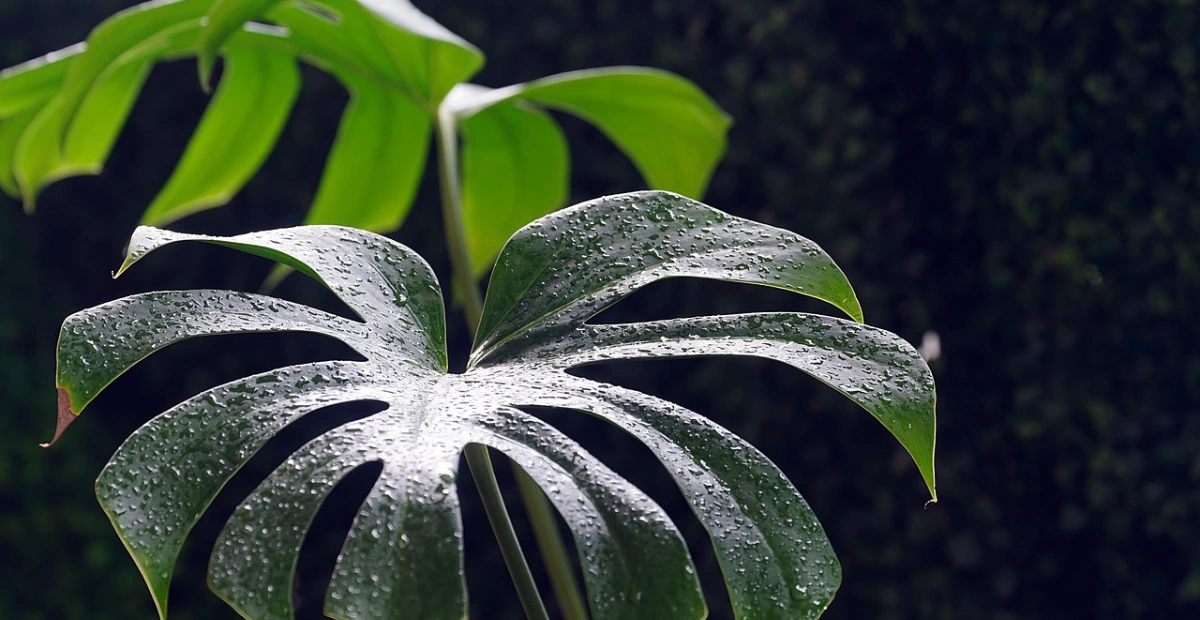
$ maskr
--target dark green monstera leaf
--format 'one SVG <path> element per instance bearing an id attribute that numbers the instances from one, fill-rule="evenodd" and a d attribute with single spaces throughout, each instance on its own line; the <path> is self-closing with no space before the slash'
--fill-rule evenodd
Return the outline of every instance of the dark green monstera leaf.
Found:
<path id="1" fill-rule="evenodd" d="M 296 419 L 324 406 L 351 401 L 379 401 L 387 406 L 382 412 L 335 428 L 300 448 L 246 499 L 224 527 L 213 555 L 209 582 L 216 592 L 247 618 L 290 618 L 291 579 L 303 538 L 320 504 L 341 478 L 363 463 L 382 462 L 382 470 L 348 534 L 327 594 L 326 613 L 337 618 L 460 619 L 466 615 L 461 519 L 455 483 L 460 452 L 470 443 L 500 450 L 528 472 L 562 514 L 577 544 L 592 614 L 596 619 L 696 619 L 707 614 L 692 561 L 677 529 L 658 505 L 567 437 L 522 408 L 555 406 L 597 416 L 636 437 L 658 456 L 712 537 L 738 619 L 815 618 L 827 607 L 840 582 L 840 567 L 817 518 L 782 472 L 755 448 L 702 416 L 647 394 L 567 374 L 575 366 L 625 359 L 709 355 L 750 355 L 783 361 L 842 392 L 880 420 L 909 451 L 933 492 L 934 388 L 930 371 L 912 347 L 889 332 L 859 324 L 860 308 L 843 273 L 817 245 L 793 233 L 734 217 L 673 193 L 645 192 L 604 198 L 551 214 L 516 232 L 498 259 L 467 371 L 448 374 L 442 294 L 428 265 L 406 247 L 365 231 L 316 225 L 223 238 L 138 228 L 122 271 L 158 247 L 184 240 L 218 244 L 283 262 L 326 285 L 358 315 L 357 321 L 267 296 L 216 290 L 157 292 L 131 296 L 72 315 L 63 326 L 59 348 L 60 432 L 107 384 L 151 352 L 189 337 L 246 332 L 295 331 L 324 334 L 345 342 L 367 361 L 325 361 L 282 368 L 212 388 L 154 418 L 130 437 L 99 476 L 97 490 L 101 503 L 144 575 L 163 616 L 172 568 L 189 531 L 225 483 L 270 438 Z M 771 286 L 826 300 L 856 320 L 777 312 L 616 324 L 591 324 L 587 320 L 641 286 L 669 277 L 699 277 Z"/>

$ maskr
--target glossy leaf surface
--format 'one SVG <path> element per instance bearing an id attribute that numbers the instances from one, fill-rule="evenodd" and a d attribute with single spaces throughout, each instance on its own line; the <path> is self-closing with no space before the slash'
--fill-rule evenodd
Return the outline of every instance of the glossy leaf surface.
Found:
<path id="1" fill-rule="evenodd" d="M 448 374 L 442 295 L 428 265 L 404 246 L 364 231 L 318 225 L 221 238 L 139 228 L 122 271 L 163 245 L 184 241 L 214 243 L 277 260 L 316 279 L 336 294 L 361 320 L 346 319 L 272 297 L 224 291 L 178 291 L 135 295 L 72 315 L 63 325 L 59 353 L 60 431 L 109 383 L 148 354 L 185 338 L 240 332 L 301 331 L 339 338 L 367 360 L 310 363 L 271 371 L 212 388 L 160 414 L 130 437 L 102 473 L 96 487 L 102 504 L 138 564 L 164 616 L 171 572 L 186 535 L 227 480 L 272 436 L 300 417 L 335 403 L 370 400 L 385 405 L 380 413 L 333 429 L 300 448 L 244 501 L 219 536 L 210 572 L 212 588 L 243 615 L 258 618 L 290 618 L 292 570 L 310 520 L 338 481 L 362 463 L 380 462 L 383 468 L 350 529 L 326 597 L 326 613 L 336 618 L 462 618 L 466 613 L 461 520 L 455 483 L 460 450 L 479 443 L 504 452 L 530 474 L 564 518 L 576 541 L 593 618 L 703 618 L 706 612 L 691 559 L 676 528 L 652 500 L 523 407 L 560 407 L 598 416 L 644 442 L 665 465 L 713 540 L 738 618 L 816 618 L 827 606 L 840 582 L 840 568 L 816 517 L 781 471 L 753 447 L 700 415 L 648 395 L 570 375 L 565 371 L 579 365 L 643 357 L 748 354 L 785 362 L 838 389 L 881 421 L 906 446 L 933 489 L 934 394 L 932 376 L 914 349 L 888 332 L 846 320 L 796 313 L 721 316 L 615 325 L 590 325 L 588 318 L 640 287 L 663 277 L 693 276 L 776 286 L 828 301 L 857 317 L 858 306 L 842 273 L 818 246 L 792 233 L 734 217 L 672 193 L 645 192 L 605 198 L 552 214 L 517 232 L 497 260 L 477 345 L 465 374 Z"/>

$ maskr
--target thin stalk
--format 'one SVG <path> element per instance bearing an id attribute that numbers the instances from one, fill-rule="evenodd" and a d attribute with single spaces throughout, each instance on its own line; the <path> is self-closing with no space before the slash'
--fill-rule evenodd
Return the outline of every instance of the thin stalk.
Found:
<path id="1" fill-rule="evenodd" d="M 531 620 L 548 620 L 548 615 L 510 519 L 486 447 L 478 444 L 469 444 L 464 450 L 470 470 L 478 488 L 485 510 L 526 615 Z M 470 330 L 474 333 L 482 312 L 482 303 L 471 279 L 469 262 L 463 259 L 467 256 L 465 234 L 462 224 L 461 203 L 458 193 L 456 146 L 453 126 L 439 117 L 437 136 L 444 228 L 452 266 L 452 281 L 467 318 Z"/>
<path id="2" fill-rule="evenodd" d="M 518 488 L 521 494 L 544 564 L 551 579 L 551 584 L 564 620 L 588 620 L 589 616 L 575 577 L 575 573 L 559 530 L 557 520 L 547 497 L 525 471 L 514 463 L 513 468 Z"/>
<path id="3" fill-rule="evenodd" d="M 472 273 L 466 243 L 458 165 L 457 138 L 453 120 L 439 114 L 436 137 L 439 153 L 439 172 L 444 232 L 451 265 L 452 289 L 463 310 L 470 333 L 474 336 L 482 315 L 483 303 Z M 564 620 L 588 620 L 586 607 L 552 509 L 545 495 L 521 468 L 513 463 L 514 474 Z M 473 450 L 483 477 L 475 476 L 482 497 L 485 487 L 495 490 L 497 517 L 493 518 L 491 508 L 488 514 L 525 609 L 531 619 L 530 605 L 524 598 L 531 592 L 543 617 L 545 612 L 504 506 L 486 448 L 475 444 L 465 450 L 472 473 L 476 476 L 476 466 L 472 464 Z M 506 544 L 515 549 L 516 556 L 511 561 L 505 549 Z M 511 534 L 511 542 L 504 542 Z"/>
<path id="4" fill-rule="evenodd" d="M 452 273 L 451 282 L 457 302 L 461 304 L 471 335 L 476 333 L 483 309 L 483 303 L 472 274 L 467 247 L 457 160 L 457 141 L 453 120 L 439 113 L 436 134 L 439 158 L 439 173 L 443 226 Z"/>
<path id="5" fill-rule="evenodd" d="M 540 596 L 505 506 L 486 446 L 475 444 L 469 444 L 464 451 L 472 475 L 475 480 L 487 514 L 498 541 L 503 557 L 517 589 L 519 598 L 526 615 L 531 620 L 548 620 L 549 616 Z"/>

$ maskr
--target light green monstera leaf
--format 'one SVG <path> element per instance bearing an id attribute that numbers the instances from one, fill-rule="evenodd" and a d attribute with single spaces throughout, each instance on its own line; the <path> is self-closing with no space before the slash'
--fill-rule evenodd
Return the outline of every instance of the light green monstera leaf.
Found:
<path id="1" fill-rule="evenodd" d="M 212 557 L 210 585 L 220 596 L 247 618 L 291 617 L 292 574 L 305 532 L 324 498 L 350 470 L 373 461 L 383 468 L 346 537 L 327 595 L 325 613 L 336 618 L 460 619 L 467 613 L 461 519 L 455 482 L 460 453 L 468 444 L 496 448 L 521 466 L 546 493 L 574 535 L 592 615 L 597 619 L 700 619 L 707 613 L 691 558 L 674 524 L 655 502 L 525 407 L 555 407 L 586 413 L 615 425 L 648 446 L 666 468 L 712 538 L 736 615 L 743 619 L 816 618 L 828 606 L 840 582 L 840 567 L 816 516 L 782 472 L 754 447 L 701 415 L 653 396 L 567 373 L 580 365 L 631 359 L 710 355 L 748 355 L 783 361 L 843 393 L 879 420 L 909 450 L 932 494 L 935 423 L 934 379 L 916 351 L 893 333 L 860 324 L 860 307 L 843 273 L 818 245 L 791 232 L 744 220 L 672 193 L 644 192 L 604 198 L 553 213 L 521 229 L 508 241 L 496 265 L 468 368 L 462 374 L 448 374 L 442 295 L 430 267 L 408 248 L 369 232 L 314 225 L 223 238 L 138 228 L 122 272 L 157 248 L 183 240 L 217 244 L 283 262 L 327 286 L 358 315 L 357 321 L 268 296 L 217 290 L 157 292 L 131 296 L 74 314 L 64 322 L 58 352 L 61 432 L 106 385 L 153 351 L 187 338 L 228 333 L 292 331 L 326 334 L 353 347 L 366 361 L 323 361 L 282 368 L 212 388 L 162 413 L 129 437 L 96 482 L 100 501 L 148 582 L 161 614 L 166 615 L 168 584 L 185 537 L 226 482 L 266 441 L 301 416 L 335 403 L 376 400 L 385 410 L 332 429 L 299 449 L 241 504 L 224 528 Z M 698 277 L 770 286 L 822 299 L 847 313 L 853 320 L 790 312 L 727 315 L 621 324 L 591 324 L 588 319 L 642 286 L 671 277 Z"/>
<path id="2" fill-rule="evenodd" d="M 597 126 L 637 165 L 649 187 L 701 197 L 724 150 L 729 118 L 694 84 L 674 74 L 635 67 L 619 67 L 569 73 L 495 90 L 466 82 L 485 64 L 479 50 L 403 0 L 151 0 L 123 10 L 96 27 L 85 42 L 0 72 L 0 190 L 22 199 L 30 211 L 43 187 L 66 176 L 100 173 L 153 65 L 182 58 L 197 57 L 203 85 L 208 88 L 217 56 L 224 57 L 223 71 L 214 95 L 174 173 L 142 215 L 142 224 L 160 226 L 230 201 L 256 173 L 276 145 L 300 90 L 300 63 L 312 65 L 334 76 L 350 95 L 305 223 L 343 225 L 390 233 L 405 221 L 423 174 L 429 146 L 439 126 L 451 152 L 462 142 L 462 178 L 448 181 L 460 186 L 470 259 L 476 276 L 486 271 L 508 236 L 533 219 L 567 204 L 569 160 L 564 134 L 547 109 L 571 114 Z"/>

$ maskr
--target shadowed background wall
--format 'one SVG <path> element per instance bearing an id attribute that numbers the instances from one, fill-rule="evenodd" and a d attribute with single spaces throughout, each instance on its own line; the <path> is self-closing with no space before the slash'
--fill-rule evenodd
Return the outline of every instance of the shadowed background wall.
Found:
<path id="1" fill-rule="evenodd" d="M 916 469 L 882 428 L 839 396 L 781 365 L 730 359 L 652 363 L 594 371 L 596 376 L 666 396 L 713 417 L 759 447 L 786 471 L 820 516 L 843 562 L 845 582 L 827 618 L 1182 618 L 1200 613 L 1200 330 L 1194 324 L 1200 298 L 1200 48 L 1200 10 L 1191 1 L 1070 2 L 1000 1 L 531 0 L 417 2 L 489 55 L 478 82 L 492 87 L 593 65 L 642 64 L 672 70 L 697 82 L 736 118 L 727 155 L 705 201 L 726 211 L 795 230 L 825 246 L 851 277 L 870 321 L 917 343 L 928 329 L 941 336 L 942 357 L 932 364 L 939 385 L 939 505 L 928 509 Z M 216 248 L 169 249 L 115 283 L 108 278 L 141 211 L 168 176 L 205 104 L 190 62 L 157 67 L 103 175 L 54 184 L 29 218 L 12 199 L 0 200 L 0 618 L 136 618 L 154 613 L 140 578 L 93 498 L 90 484 L 120 440 L 150 416 L 205 387 L 275 365 L 341 353 L 319 338 L 249 337 L 184 342 L 117 382 L 52 451 L 39 451 L 53 422 L 53 349 L 58 325 L 70 311 L 151 288 L 218 287 L 254 290 L 270 265 Z M 299 223 L 314 190 L 346 96 L 332 79 L 306 69 L 306 86 L 278 150 L 233 206 L 181 221 L 183 230 L 230 233 Z M 0 65 L 8 66 L 78 41 L 103 18 L 129 1 L 0 0 Z M 715 618 L 728 617 L 719 576 L 702 532 L 643 448 L 579 416 L 549 417 L 661 501 L 682 523 L 704 575 Z M 224 492 L 184 553 L 171 602 L 177 619 L 234 617 L 202 586 L 208 545 L 243 492 L 318 427 L 310 424 L 280 439 Z M 613 319 L 815 307 L 776 292 L 687 281 L 652 287 L 611 312 Z M 463 484 L 473 618 L 517 618 L 518 608 L 469 484 Z M 564 118 L 572 147 L 574 200 L 644 187 L 631 165 L 594 129 Z M 304 617 L 318 617 L 320 583 L 369 471 L 339 490 L 306 546 L 298 589 Z M 445 282 L 434 183 L 426 182 L 410 223 L 396 236 L 429 258 Z M 294 277 L 280 293 L 310 303 L 329 304 L 328 296 Z M 466 352 L 460 316 L 450 316 L 452 356 Z"/>

